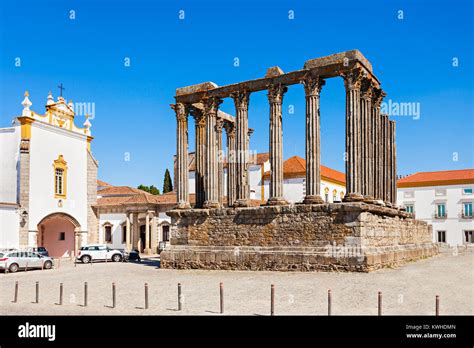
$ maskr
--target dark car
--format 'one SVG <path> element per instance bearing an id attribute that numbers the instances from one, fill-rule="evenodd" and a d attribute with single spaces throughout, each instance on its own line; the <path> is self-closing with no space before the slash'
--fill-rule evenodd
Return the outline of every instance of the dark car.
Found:
<path id="1" fill-rule="evenodd" d="M 136 261 L 141 262 L 141 260 L 139 252 L 137 249 L 135 249 L 131 251 L 126 253 L 125 261 Z"/>
<path id="2" fill-rule="evenodd" d="M 31 247 L 26 251 L 34 252 L 46 257 L 50 255 L 49 254 L 46 248 L 41 246 L 39 247 Z"/>

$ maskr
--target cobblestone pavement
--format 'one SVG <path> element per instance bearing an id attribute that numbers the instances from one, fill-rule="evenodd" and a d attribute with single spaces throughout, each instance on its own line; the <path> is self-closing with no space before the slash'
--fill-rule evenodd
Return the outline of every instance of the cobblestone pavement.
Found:
<path id="1" fill-rule="evenodd" d="M 327 290 L 332 290 L 332 314 L 337 315 L 377 315 L 377 291 L 383 291 L 383 314 L 402 315 L 432 315 L 435 311 L 435 296 L 440 295 L 440 314 L 474 314 L 474 252 L 465 252 L 457 255 L 443 254 L 394 269 L 386 269 L 370 273 L 320 273 L 174 270 L 158 269 L 158 259 L 152 258 L 140 263 L 97 263 L 85 265 L 62 260 L 59 269 L 30 271 L 13 274 L 0 273 L 0 313 L 9 315 L 66 315 L 70 314 L 109 315 L 119 314 L 138 315 L 173 315 L 182 314 L 205 315 L 219 315 L 219 283 L 224 282 L 225 314 L 236 315 L 268 315 L 270 311 L 270 286 L 275 283 L 275 314 L 310 315 L 327 315 Z M 177 311 L 177 282 L 182 283 L 183 311 Z M 149 283 L 149 310 L 144 309 L 144 282 Z M 110 308 L 112 301 L 112 282 L 116 282 L 117 308 Z M 64 302 L 62 306 L 58 306 L 60 281 L 64 284 Z M 18 303 L 12 303 L 15 280 L 19 283 Z M 83 307 L 84 295 L 84 282 L 88 282 L 88 307 Z M 39 305 L 35 303 L 35 281 L 39 281 L 40 293 Z"/>

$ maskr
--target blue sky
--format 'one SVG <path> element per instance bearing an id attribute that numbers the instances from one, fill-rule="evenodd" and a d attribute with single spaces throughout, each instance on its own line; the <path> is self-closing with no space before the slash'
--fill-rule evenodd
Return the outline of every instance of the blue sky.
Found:
<path id="1" fill-rule="evenodd" d="M 117 185 L 153 184 L 161 189 L 165 168 L 172 168 L 172 157 L 175 152 L 175 116 L 170 108 L 176 88 L 206 81 L 222 85 L 265 76 L 266 68 L 277 65 L 285 71 L 301 69 L 306 60 L 352 49 L 359 49 L 372 63 L 375 72 L 392 102 L 420 105 L 420 117 L 392 116 L 397 123 L 398 174 L 422 171 L 474 168 L 473 115 L 473 6 L 470 0 L 438 1 L 295 1 L 229 1 L 63 0 L 3 0 L 0 4 L 0 127 L 8 126 L 13 116 L 19 115 L 24 91 L 29 90 L 33 110 L 42 113 L 49 89 L 57 98 L 59 82 L 65 85 L 64 97 L 75 102 L 95 102 L 95 117 L 92 121 L 93 153 L 100 163 L 99 175 L 101 179 Z M 329 79 L 321 94 L 322 164 L 343 171 L 345 95 L 342 79 Z M 284 156 L 304 155 L 304 92 L 301 85 L 289 87 L 283 105 Z M 268 103 L 264 91 L 250 95 L 249 126 L 255 129 L 251 142 L 251 150 L 268 152 Z M 222 110 L 234 114 L 232 100 L 222 103 Z M 193 122 L 190 118 L 190 152 L 194 146 Z M 130 58 L 130 67 L 123 66 L 126 57 Z M 21 58 L 21 67 L 15 67 L 16 58 Z M 76 125 L 82 124 L 85 118 L 77 117 Z M 234 67 L 234 58 L 239 58 L 240 66 Z M 70 19 L 70 10 L 75 11 L 75 19 Z M 184 11 L 184 20 L 179 19 L 180 10 Z M 295 19 L 289 19 L 289 11 L 293 11 Z M 289 114 L 290 104 L 295 113 Z"/>

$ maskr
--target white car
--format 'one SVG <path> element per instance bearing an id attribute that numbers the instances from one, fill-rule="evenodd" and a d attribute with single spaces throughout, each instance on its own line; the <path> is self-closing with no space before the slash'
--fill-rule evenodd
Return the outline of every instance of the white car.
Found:
<path id="1" fill-rule="evenodd" d="M 49 257 L 41 255 L 35 252 L 21 251 L 15 251 L 0 251 L 0 269 L 14 273 L 21 269 L 27 270 L 28 269 L 51 269 L 53 266 L 53 259 Z"/>
<path id="2" fill-rule="evenodd" d="M 81 247 L 76 258 L 77 261 L 80 261 L 85 264 L 97 260 L 110 260 L 114 262 L 119 262 L 123 260 L 124 256 L 120 250 L 110 248 L 106 245 L 98 244 L 96 245 L 88 245 Z"/>

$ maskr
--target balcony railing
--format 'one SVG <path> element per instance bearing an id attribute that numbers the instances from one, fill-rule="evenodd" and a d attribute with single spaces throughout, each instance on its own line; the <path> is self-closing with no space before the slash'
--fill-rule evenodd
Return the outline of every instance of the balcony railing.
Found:
<path id="1" fill-rule="evenodd" d="M 433 218 L 436 219 L 446 219 L 447 217 L 447 211 L 445 211 L 444 214 L 440 214 L 439 212 L 436 212 L 433 214 Z"/>
<path id="2" fill-rule="evenodd" d="M 466 214 L 466 212 L 462 211 L 461 216 L 461 218 L 466 219 L 473 219 L 473 215 L 472 213 L 470 214 Z"/>

